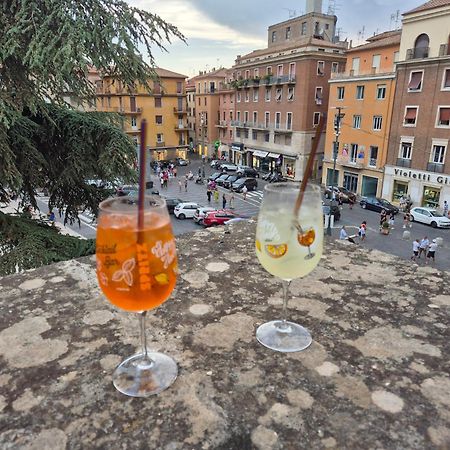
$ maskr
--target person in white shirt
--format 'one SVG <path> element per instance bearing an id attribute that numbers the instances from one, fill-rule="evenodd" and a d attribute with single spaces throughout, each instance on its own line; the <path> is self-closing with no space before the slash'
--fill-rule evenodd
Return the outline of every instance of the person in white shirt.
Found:
<path id="1" fill-rule="evenodd" d="M 415 239 L 417 240 L 413 241 L 413 256 L 411 256 L 411 261 L 412 259 L 415 263 L 417 256 L 418 258 L 419 253 L 420 243 L 419 239 Z"/>
<path id="2" fill-rule="evenodd" d="M 345 226 L 342 226 L 341 230 L 340 231 L 340 240 L 344 240 L 348 239 L 348 234 L 345 228 Z"/>
<path id="3" fill-rule="evenodd" d="M 426 235 L 420 242 L 418 258 L 420 258 L 422 253 L 426 256 L 428 247 L 430 243 Z"/>
<path id="4" fill-rule="evenodd" d="M 243 197 L 244 200 L 246 200 L 246 195 L 248 190 L 246 186 L 244 185 L 242 189 Z"/>
<path id="5" fill-rule="evenodd" d="M 435 253 L 438 247 L 436 239 L 433 239 L 432 243 L 429 245 L 428 250 L 426 264 L 428 264 L 428 260 L 431 259 L 432 259 L 432 263 L 434 266 L 435 258 Z"/>

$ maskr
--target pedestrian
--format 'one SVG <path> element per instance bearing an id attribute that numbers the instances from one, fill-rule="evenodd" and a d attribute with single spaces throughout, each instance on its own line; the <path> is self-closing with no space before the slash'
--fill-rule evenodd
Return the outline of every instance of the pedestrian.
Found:
<path id="1" fill-rule="evenodd" d="M 360 226 L 359 229 L 358 234 L 361 240 L 361 242 L 365 240 L 366 236 L 367 225 L 366 221 L 363 221 Z"/>
<path id="2" fill-rule="evenodd" d="M 179 188 L 179 192 L 182 192 L 182 183 L 181 178 L 178 182 Z"/>
<path id="3" fill-rule="evenodd" d="M 338 197 L 338 205 L 342 210 L 343 200 L 343 193 L 341 192 L 339 192 Z"/>
<path id="4" fill-rule="evenodd" d="M 427 251 L 430 244 L 429 240 L 426 235 L 424 238 L 420 240 L 419 251 L 418 258 L 420 258 L 423 252 L 424 256 L 425 257 L 426 257 Z"/>
<path id="5" fill-rule="evenodd" d="M 394 229 L 395 219 L 395 214 L 392 210 L 389 217 L 389 225 L 392 230 Z"/>
<path id="6" fill-rule="evenodd" d="M 227 200 L 224 192 L 222 198 L 222 204 L 224 210 L 226 208 Z"/>
<path id="7" fill-rule="evenodd" d="M 437 243 L 436 239 L 433 239 L 431 244 L 429 246 L 427 255 L 426 264 L 428 264 L 428 260 L 431 259 L 432 259 L 432 263 L 434 266 L 435 260 L 435 254 L 438 246 Z"/>
<path id="8" fill-rule="evenodd" d="M 201 177 L 201 172 L 202 174 L 201 170 L 201 167 L 199 167 L 198 170 L 198 176 Z"/>
<path id="9" fill-rule="evenodd" d="M 349 209 L 351 209 L 352 211 L 353 207 L 353 206 L 355 202 L 353 197 L 351 195 L 348 200 L 349 205 Z"/>
<path id="10" fill-rule="evenodd" d="M 230 207 L 230 209 L 234 209 L 234 193 L 235 192 L 231 191 L 229 199 Z"/>
<path id="11" fill-rule="evenodd" d="M 188 192 L 188 177 L 186 174 L 184 182 L 185 189 L 185 192 Z"/>
<path id="12" fill-rule="evenodd" d="M 53 226 L 55 225 L 55 214 L 52 209 L 50 209 L 47 215 L 49 223 Z"/>
<path id="13" fill-rule="evenodd" d="M 420 247 L 420 243 L 419 239 L 415 239 L 417 240 L 413 241 L 413 254 L 411 257 L 411 261 L 412 259 L 415 263 L 418 256 L 420 259 L 419 253 Z"/>
<path id="14" fill-rule="evenodd" d="M 176 179 L 177 175 L 177 169 L 175 166 L 173 169 L 173 175 Z"/>
<path id="15" fill-rule="evenodd" d="M 446 217 L 448 217 L 449 207 L 448 203 L 446 202 L 448 201 L 444 201 L 443 206 L 443 215 Z"/>
<path id="16" fill-rule="evenodd" d="M 245 184 L 242 189 L 243 197 L 244 200 L 246 200 L 246 197 L 248 190 Z"/>
<path id="17" fill-rule="evenodd" d="M 214 200 L 217 204 L 219 200 L 219 193 L 217 189 L 215 189 L 214 192 Z"/>
<path id="18" fill-rule="evenodd" d="M 342 226 L 341 230 L 340 231 L 340 235 L 339 239 L 341 240 L 345 240 L 348 239 L 348 234 L 345 228 L 345 226 Z"/>
<path id="19" fill-rule="evenodd" d="M 211 199 L 212 193 L 210 189 L 208 189 L 207 192 L 207 197 L 209 204 L 211 201 Z"/>
<path id="20" fill-rule="evenodd" d="M 386 222 L 387 218 L 386 210 L 382 208 L 380 216 L 380 220 L 379 224 L 380 230 L 380 232 L 383 226 L 383 223 Z"/>
<path id="21" fill-rule="evenodd" d="M 164 188 L 164 182 L 165 184 L 163 176 L 160 177 L 160 182 L 161 188 Z"/>
<path id="22" fill-rule="evenodd" d="M 410 223 L 411 218 L 409 210 L 406 210 L 404 215 L 403 222 L 403 228 L 407 228 L 407 227 L 411 228 L 412 225 Z"/>

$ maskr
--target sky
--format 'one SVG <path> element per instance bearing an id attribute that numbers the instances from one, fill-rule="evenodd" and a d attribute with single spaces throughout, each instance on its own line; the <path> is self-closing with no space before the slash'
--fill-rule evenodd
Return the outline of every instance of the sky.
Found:
<path id="1" fill-rule="evenodd" d="M 175 25 L 187 40 L 187 44 L 175 40 L 166 46 L 168 53 L 161 52 L 155 48 L 154 55 L 158 66 L 192 77 L 202 71 L 220 67 L 231 67 L 236 57 L 267 46 L 267 30 L 268 26 L 302 14 L 305 10 L 305 0 L 278 0 L 274 2 L 259 0 L 127 0 L 131 5 L 158 15 L 166 21 Z M 427 0 L 323 0 L 323 12 L 327 12 L 330 2 L 336 5 L 335 13 L 338 17 L 337 28 L 341 30 L 341 39 L 353 40 L 353 46 L 364 43 L 365 39 L 374 34 L 401 27 L 401 14 L 423 4 Z M 399 18 L 398 22 L 392 17 L 397 15 L 399 10 Z"/>

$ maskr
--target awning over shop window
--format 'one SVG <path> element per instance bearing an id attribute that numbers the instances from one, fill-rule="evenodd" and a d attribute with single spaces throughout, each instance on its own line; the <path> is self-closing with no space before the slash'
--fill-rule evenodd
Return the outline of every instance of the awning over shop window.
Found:
<path id="1" fill-rule="evenodd" d="M 270 153 L 269 152 L 268 157 L 274 158 L 278 158 L 280 155 L 276 153 Z"/>
<path id="2" fill-rule="evenodd" d="M 264 151 L 256 150 L 248 149 L 253 152 L 253 156 L 264 158 L 268 155 L 268 152 Z"/>

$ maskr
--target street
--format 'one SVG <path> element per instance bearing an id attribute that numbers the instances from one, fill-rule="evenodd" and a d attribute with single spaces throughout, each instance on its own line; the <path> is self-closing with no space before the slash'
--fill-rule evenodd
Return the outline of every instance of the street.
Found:
<path id="1" fill-rule="evenodd" d="M 403 240 L 403 214 L 399 213 L 396 217 L 394 228 L 388 236 L 380 234 L 378 229 L 379 219 L 379 214 L 373 211 L 363 210 L 357 202 L 351 211 L 346 203 L 341 210 L 341 220 L 334 224 L 331 239 L 338 239 L 340 228 L 345 225 L 349 234 L 357 234 L 358 227 L 363 220 L 367 220 L 367 233 L 366 240 L 359 245 L 378 250 L 398 256 L 404 259 L 409 259 L 412 254 L 412 241 L 417 238 L 422 239 L 425 235 L 431 240 L 438 237 L 442 237 L 443 243 L 436 253 L 436 262 L 435 267 L 444 270 L 450 270 L 450 248 L 449 241 L 450 229 L 435 229 L 423 224 L 415 223 L 408 229 L 411 233 L 411 240 Z M 201 160 L 193 156 L 189 165 L 178 167 L 178 176 L 169 180 L 168 188 L 162 188 L 156 175 L 152 173 L 155 189 L 159 190 L 160 194 L 167 197 L 175 197 L 187 202 L 195 202 L 203 206 L 208 206 L 206 192 L 206 182 L 202 185 L 196 184 L 194 180 L 189 181 L 186 193 L 184 186 L 184 177 L 181 192 L 177 181 L 190 171 L 196 176 L 201 165 Z M 258 190 L 248 193 L 244 201 L 242 194 L 235 193 L 234 210 L 237 214 L 246 217 L 256 217 L 262 200 L 264 187 L 268 183 L 258 178 Z M 74 232 L 86 238 L 95 238 L 96 232 L 96 225 L 92 221 L 92 216 L 86 213 L 80 214 L 81 225 L 75 224 L 67 226 Z M 191 219 L 179 220 L 171 215 L 173 229 L 175 236 L 202 229 Z M 220 196 L 217 203 L 212 199 L 210 205 L 218 208 L 222 208 L 222 193 L 225 193 L 229 202 L 229 190 L 219 187 Z M 46 213 L 48 198 L 39 196 L 38 201 L 42 213 Z M 207 162 L 205 168 L 206 177 L 210 176 L 214 171 Z M 57 214 L 57 222 L 64 222 Z M 423 258 L 418 264 L 424 264 Z"/>

